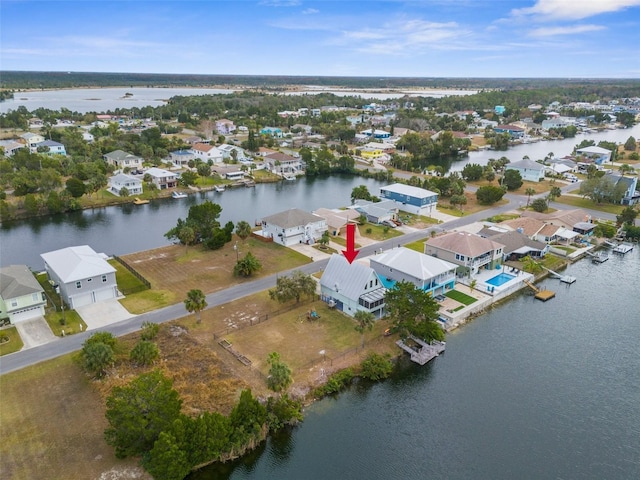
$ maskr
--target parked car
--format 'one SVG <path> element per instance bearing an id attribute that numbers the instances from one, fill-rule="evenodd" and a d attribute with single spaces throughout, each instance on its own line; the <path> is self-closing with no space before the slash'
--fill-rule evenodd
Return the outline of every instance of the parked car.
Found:
<path id="1" fill-rule="evenodd" d="M 396 224 L 393 222 L 389 220 L 383 220 L 381 223 L 381 225 L 386 226 L 392 228 L 396 228 Z"/>

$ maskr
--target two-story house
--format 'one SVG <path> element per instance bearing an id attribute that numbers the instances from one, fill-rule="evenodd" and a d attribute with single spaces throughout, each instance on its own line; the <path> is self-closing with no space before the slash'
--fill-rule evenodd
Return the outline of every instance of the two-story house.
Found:
<path id="1" fill-rule="evenodd" d="M 152 167 L 145 172 L 145 176 L 150 175 L 152 183 L 156 185 L 158 189 L 162 190 L 170 188 L 175 188 L 177 185 L 177 177 L 176 173 L 163 169 Z"/>
<path id="2" fill-rule="evenodd" d="M 142 180 L 133 176 L 121 173 L 119 173 L 109 178 L 108 183 L 107 190 L 111 193 L 117 196 L 121 196 L 124 187 L 128 195 L 139 195 L 143 193 Z"/>
<path id="3" fill-rule="evenodd" d="M 142 158 L 127 152 L 120 150 L 116 150 L 114 151 L 103 155 L 103 158 L 107 164 L 121 170 L 127 168 L 134 170 L 141 169 L 143 165 L 143 160 Z"/>
<path id="4" fill-rule="evenodd" d="M 463 232 L 452 232 L 429 239 L 425 243 L 425 254 L 430 255 L 460 266 L 457 270 L 459 274 L 466 275 L 476 275 L 481 268 L 488 269 L 494 269 L 501 266 L 503 254 L 504 245 L 498 243 L 471 233 Z"/>
<path id="5" fill-rule="evenodd" d="M 320 280 L 321 298 L 331 306 L 350 316 L 354 316 L 357 311 L 369 312 L 379 318 L 384 314 L 385 299 L 386 289 L 373 269 L 356 261 L 350 264 L 343 255 L 332 254 Z"/>
<path id="6" fill-rule="evenodd" d="M 27 266 L 25 265 L 11 265 L 9 266 L 0 268 L 0 319 L 8 318 L 10 323 L 12 324 L 45 315 L 46 299 L 43 289 Z"/>
<path id="7" fill-rule="evenodd" d="M 232 133 L 236 130 L 236 126 L 235 126 L 233 121 L 226 119 L 220 119 L 215 121 L 215 126 L 217 133 L 223 135 L 227 135 Z"/>
<path id="8" fill-rule="evenodd" d="M 29 132 L 19 136 L 24 140 L 26 145 L 29 149 L 31 153 L 37 153 L 37 144 L 45 141 L 45 137 L 39 134 Z"/>
<path id="9" fill-rule="evenodd" d="M 36 144 L 36 151 L 40 151 L 38 152 L 49 155 L 60 155 L 67 156 L 65 146 L 61 143 L 55 141 L 49 140 L 45 140 Z"/>
<path id="10" fill-rule="evenodd" d="M 57 286 L 59 293 L 71 309 L 118 297 L 118 293 L 115 273 L 116 269 L 108 263 L 104 254 L 99 254 L 87 245 L 66 248 L 41 254 L 48 276 Z"/>
<path id="11" fill-rule="evenodd" d="M 310 244 L 314 243 L 321 238 L 324 232 L 328 230 L 327 223 L 325 219 L 319 216 L 299 209 L 294 208 L 263 218 L 262 221 L 262 236 L 270 238 L 275 242 L 285 246 L 303 243 Z"/>
<path id="12" fill-rule="evenodd" d="M 380 195 L 381 199 L 390 200 L 394 201 L 397 205 L 398 209 L 400 210 L 419 215 L 428 215 L 437 207 L 438 195 L 437 193 L 421 188 L 404 184 L 396 183 L 380 188 Z"/>
<path id="13" fill-rule="evenodd" d="M 190 150 L 195 157 L 206 162 L 212 161 L 214 163 L 222 163 L 223 159 L 223 154 L 216 146 L 204 143 L 197 143 L 192 146 Z"/>
<path id="14" fill-rule="evenodd" d="M 386 288 L 390 289 L 398 282 L 405 281 L 409 282 L 433 296 L 441 294 L 454 288 L 455 284 L 457 265 L 435 257 L 423 254 L 414 250 L 403 247 L 398 247 L 370 257 L 370 266 L 376 273 Z"/>

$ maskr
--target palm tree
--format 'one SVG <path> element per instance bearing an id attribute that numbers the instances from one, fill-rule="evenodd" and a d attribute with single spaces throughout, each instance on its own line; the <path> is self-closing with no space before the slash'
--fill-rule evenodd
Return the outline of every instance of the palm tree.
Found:
<path id="1" fill-rule="evenodd" d="M 251 234 L 252 229 L 249 223 L 245 221 L 239 221 L 236 226 L 236 233 L 241 239 L 244 242 Z"/>
<path id="2" fill-rule="evenodd" d="M 200 312 L 205 309 L 208 305 L 206 301 L 204 293 L 198 289 L 191 289 L 187 294 L 187 298 L 184 300 L 185 308 L 191 313 L 195 312 L 197 321 L 197 323 L 201 323 L 201 319 Z"/>
<path id="3" fill-rule="evenodd" d="M 361 311 L 363 310 L 359 310 L 355 313 L 354 318 L 357 322 L 355 329 L 357 332 L 361 333 L 362 337 L 362 348 L 364 348 L 364 336 L 365 330 L 372 330 L 375 317 L 371 312 Z"/>
<path id="4" fill-rule="evenodd" d="M 528 187 L 525 191 L 524 193 L 528 196 L 526 208 L 530 207 L 529 206 L 531 196 L 535 194 L 537 192 L 532 187 Z"/>
<path id="5" fill-rule="evenodd" d="M 470 293 L 472 293 L 475 288 L 477 284 L 477 279 L 472 279 L 469 285 Z"/>

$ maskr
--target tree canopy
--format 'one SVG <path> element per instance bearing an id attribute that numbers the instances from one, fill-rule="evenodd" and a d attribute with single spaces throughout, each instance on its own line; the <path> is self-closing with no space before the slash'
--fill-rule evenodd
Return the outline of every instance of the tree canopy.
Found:
<path id="1" fill-rule="evenodd" d="M 428 341 L 444 339 L 444 332 L 437 322 L 438 317 L 439 305 L 435 299 L 425 291 L 406 281 L 397 282 L 386 294 L 385 301 L 387 314 L 393 323 L 393 330 L 399 333 L 401 337 L 405 338 L 410 334 Z"/>
<path id="2" fill-rule="evenodd" d="M 272 300 L 276 300 L 282 304 L 295 299 L 297 304 L 303 295 L 310 297 L 315 295 L 317 283 L 311 275 L 304 274 L 301 270 L 296 270 L 289 276 L 278 277 L 275 288 L 269 290 L 269 295 Z"/>

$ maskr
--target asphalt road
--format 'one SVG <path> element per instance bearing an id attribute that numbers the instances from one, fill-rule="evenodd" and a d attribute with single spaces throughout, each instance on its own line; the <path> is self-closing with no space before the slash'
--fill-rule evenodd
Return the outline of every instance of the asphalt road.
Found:
<path id="1" fill-rule="evenodd" d="M 360 248 L 360 256 L 370 256 L 381 249 L 385 250 L 425 238 L 434 230 L 438 232 L 455 229 L 500 213 L 505 213 L 526 203 L 526 197 L 517 195 L 506 194 L 507 204 L 458 218 L 454 220 L 425 229 L 406 234 L 399 238 L 391 239 Z M 89 331 L 58 339 L 49 343 L 0 357 L 0 375 L 7 373 L 81 349 L 84 342 L 94 331 Z M 101 330 L 110 332 L 117 336 L 122 336 L 139 330 L 143 322 L 162 323 L 184 317 L 186 313 L 183 302 L 115 323 Z M 207 295 L 208 309 L 276 286 L 277 274 L 244 283 Z M 312 274 L 324 269 L 329 260 L 324 259 L 284 272 L 279 272 L 280 276 L 288 274 L 294 270 L 300 270 L 307 274 Z M 615 215 L 593 210 L 586 210 L 594 218 L 615 220 Z M 573 209 L 574 207 L 556 203 L 552 206 L 557 209 Z M 563 192 L 575 189 L 576 183 L 562 187 Z"/>

